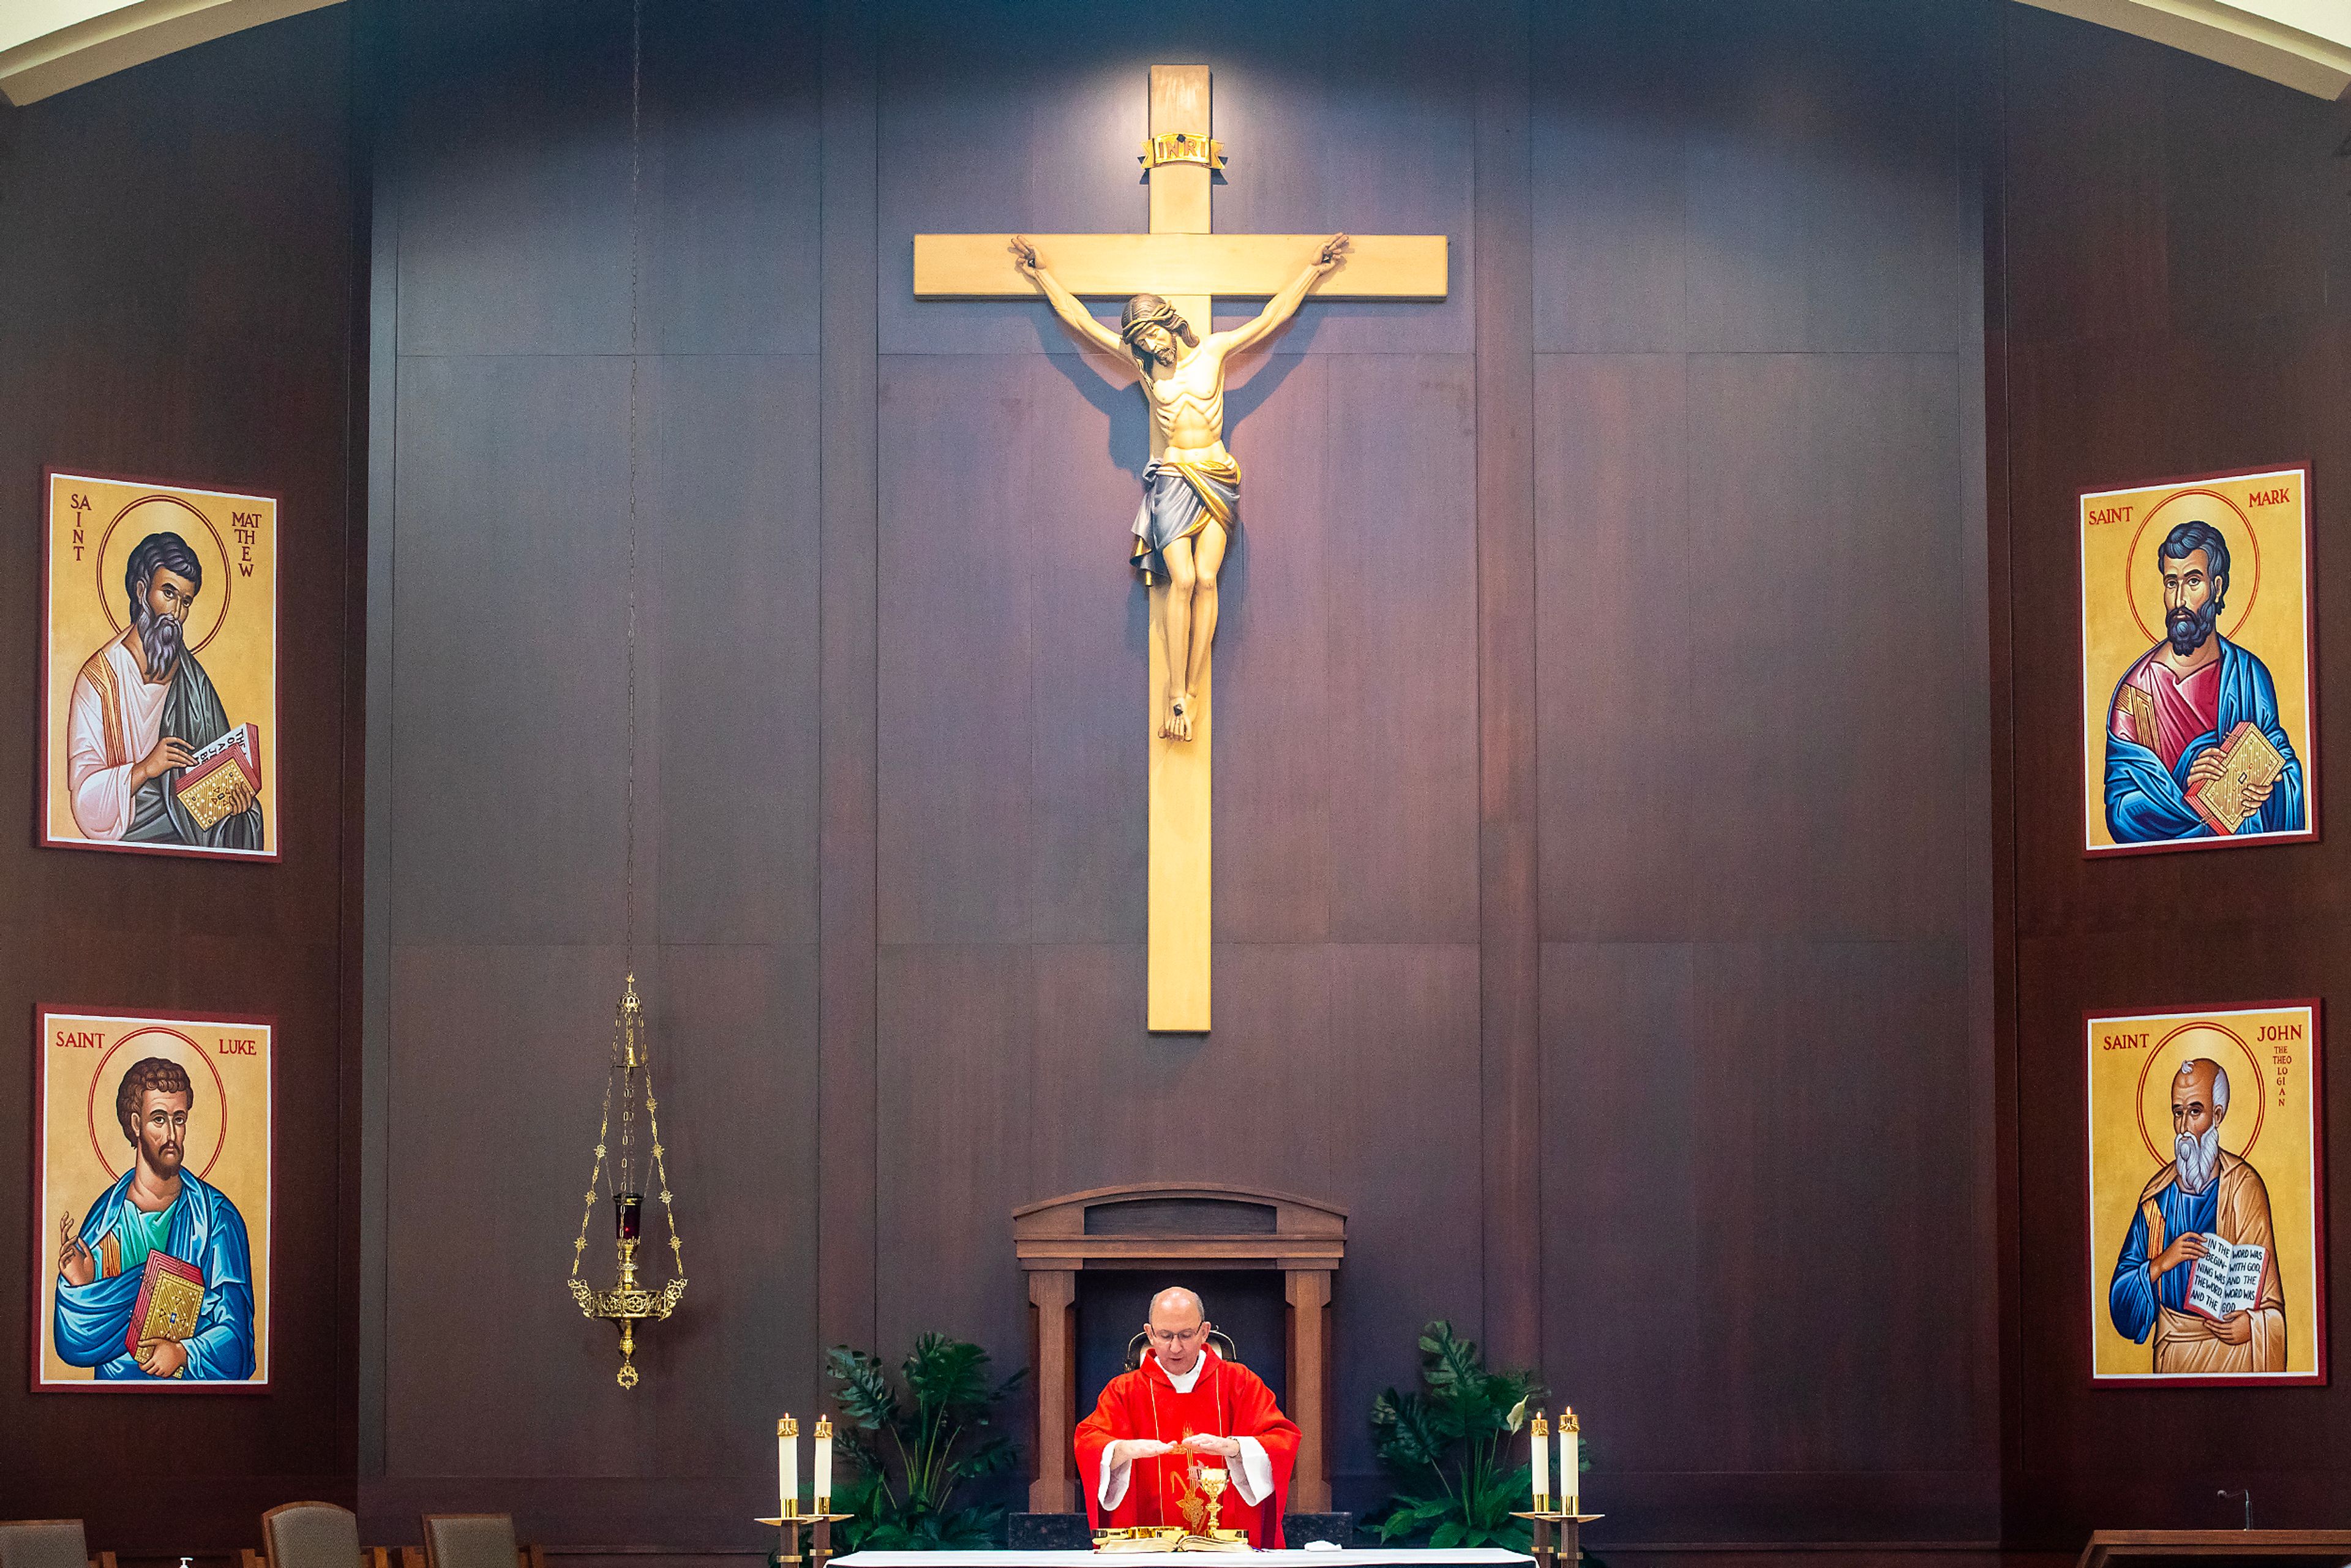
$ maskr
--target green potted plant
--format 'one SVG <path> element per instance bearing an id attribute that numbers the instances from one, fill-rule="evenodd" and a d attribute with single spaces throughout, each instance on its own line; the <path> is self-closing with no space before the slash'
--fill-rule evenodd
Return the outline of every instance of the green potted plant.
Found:
<path id="1" fill-rule="evenodd" d="M 989 1357 L 979 1346 L 934 1332 L 919 1336 L 894 1382 L 878 1356 L 842 1344 L 829 1351 L 827 1369 L 841 1415 L 838 1441 L 846 1478 L 835 1484 L 834 1511 L 855 1516 L 841 1527 L 841 1550 L 922 1550 L 1001 1545 L 1006 1507 L 960 1502 L 964 1487 L 1010 1469 L 1018 1456 L 1009 1437 L 991 1430 L 997 1407 L 1025 1379 L 1025 1369 L 991 1388 L 988 1380 Z"/>
<path id="2" fill-rule="evenodd" d="M 1530 1402 L 1545 1392 L 1531 1371 L 1488 1372 L 1476 1343 L 1457 1337 L 1447 1321 L 1431 1321 L 1419 1338 L 1423 1390 L 1405 1395 L 1390 1387 L 1375 1398 L 1371 1418 L 1380 1462 L 1395 1488 L 1387 1508 L 1368 1524 L 1384 1542 L 1423 1539 L 1437 1549 L 1491 1546 L 1525 1550 L 1531 1541 L 1529 1524 L 1511 1514 L 1531 1505 L 1531 1470 L 1514 1437 L 1524 1427 Z"/>

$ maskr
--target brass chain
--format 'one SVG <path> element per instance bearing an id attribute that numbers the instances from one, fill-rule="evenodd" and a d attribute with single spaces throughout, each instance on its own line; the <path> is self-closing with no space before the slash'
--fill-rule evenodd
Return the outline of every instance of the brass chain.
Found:
<path id="1" fill-rule="evenodd" d="M 588 1228 L 593 1215 L 597 1198 L 597 1184 L 603 1168 L 611 1115 L 611 1079 L 608 1069 L 603 1105 L 590 1181 L 585 1196 L 585 1209 L 579 1237 L 575 1241 L 575 1256 L 571 1274 L 575 1280 L 579 1275 L 585 1249 Z"/>
<path id="2" fill-rule="evenodd" d="M 659 1182 L 659 1199 L 663 1205 L 669 1231 L 669 1244 L 674 1255 L 674 1273 L 683 1279 L 682 1244 L 677 1230 L 665 1165 L 665 1151 L 660 1138 L 657 1117 L 657 1101 L 654 1096 L 649 1062 L 645 1070 L 646 1107 L 652 1141 L 651 1151 L 653 1171 Z"/>
<path id="3" fill-rule="evenodd" d="M 642 53 L 642 0 L 632 0 L 630 207 L 630 340 L 628 402 L 628 558 L 626 640 L 626 789 L 624 843 L 624 967 L 633 972 L 635 837 L 635 768 L 637 747 L 637 668 L 639 527 L 640 239 Z"/>

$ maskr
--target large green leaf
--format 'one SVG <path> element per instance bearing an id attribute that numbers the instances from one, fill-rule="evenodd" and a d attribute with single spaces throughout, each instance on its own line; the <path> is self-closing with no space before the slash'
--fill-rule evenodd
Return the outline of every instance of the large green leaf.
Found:
<path id="1" fill-rule="evenodd" d="M 1020 1373 L 991 1387 L 987 1354 L 976 1344 L 928 1332 L 918 1337 L 899 1368 L 902 1390 L 877 1355 L 840 1345 L 828 1353 L 827 1368 L 843 1419 L 840 1433 L 852 1477 L 834 1497 L 841 1511 L 857 1516 L 843 1526 L 841 1537 L 848 1550 L 923 1550 L 1000 1544 L 1005 1511 L 1001 1507 L 956 1506 L 956 1494 L 966 1483 L 1002 1473 L 1018 1465 L 1011 1438 L 991 1429 L 995 1407 L 1022 1381 Z"/>
<path id="2" fill-rule="evenodd" d="M 1375 1397 L 1373 1418 L 1378 1458 L 1394 1470 L 1407 1471 L 1441 1465 L 1458 1432 L 1432 1403 L 1418 1394 L 1400 1395 L 1393 1387 Z"/>
<path id="3" fill-rule="evenodd" d="M 1531 1490 L 1528 1466 L 1515 1456 L 1529 1401 L 1541 1395 L 1541 1385 L 1530 1371 L 1489 1372 L 1476 1343 L 1457 1335 L 1447 1321 L 1429 1322 L 1418 1340 L 1423 1390 L 1408 1395 L 1389 1388 L 1375 1398 L 1371 1415 L 1377 1455 L 1397 1487 L 1389 1507 L 1369 1527 L 1384 1541 L 1423 1538 L 1442 1550 L 1493 1544 L 1523 1549 L 1531 1537 L 1527 1523 L 1511 1516 Z"/>
<path id="4" fill-rule="evenodd" d="M 874 1433 L 893 1427 L 901 1414 L 897 1396 L 878 1357 L 845 1345 L 836 1345 L 828 1352 L 827 1374 L 839 1385 L 833 1395 L 835 1404 L 852 1426 Z"/>

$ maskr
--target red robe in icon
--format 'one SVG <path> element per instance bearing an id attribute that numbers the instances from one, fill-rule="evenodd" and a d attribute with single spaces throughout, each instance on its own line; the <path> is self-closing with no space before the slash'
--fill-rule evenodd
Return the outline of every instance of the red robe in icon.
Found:
<path id="1" fill-rule="evenodd" d="M 1140 1368 L 1114 1378 L 1103 1390 L 1095 1411 L 1078 1426 L 1075 1437 L 1076 1460 L 1092 1528 L 1167 1525 L 1199 1531 L 1207 1527 L 1206 1500 L 1197 1485 L 1201 1468 L 1227 1468 L 1230 1480 L 1219 1501 L 1222 1527 L 1244 1529 L 1255 1548 L 1282 1547 L 1281 1525 L 1300 1434 L 1297 1427 L 1280 1413 L 1267 1385 L 1252 1373 L 1205 1348 L 1185 1391 L 1161 1365 L 1155 1352 L 1146 1352 Z M 1198 1433 L 1242 1438 L 1244 1453 L 1230 1458 L 1186 1452 L 1138 1459 L 1130 1465 L 1104 1467 L 1104 1452 L 1113 1440 L 1144 1437 L 1173 1442 Z"/>

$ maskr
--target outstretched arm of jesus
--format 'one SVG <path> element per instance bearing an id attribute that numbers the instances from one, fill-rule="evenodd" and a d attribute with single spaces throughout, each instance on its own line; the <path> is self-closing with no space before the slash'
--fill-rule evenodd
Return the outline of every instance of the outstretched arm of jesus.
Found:
<path id="1" fill-rule="evenodd" d="M 1327 240 L 1318 256 L 1294 279 L 1270 299 L 1259 316 L 1230 332 L 1219 334 L 1228 351 L 1242 350 L 1271 335 L 1290 319 L 1315 282 L 1339 264 L 1341 254 L 1350 242 L 1343 232 Z"/>
<path id="2" fill-rule="evenodd" d="M 1134 365 L 1123 339 L 1097 320 L 1077 298 L 1070 293 L 1047 268 L 1034 246 L 1023 236 L 1015 235 L 1011 246 L 1018 267 L 1036 282 L 1059 318 L 1082 338 L 1117 358 L 1132 371 Z"/>

